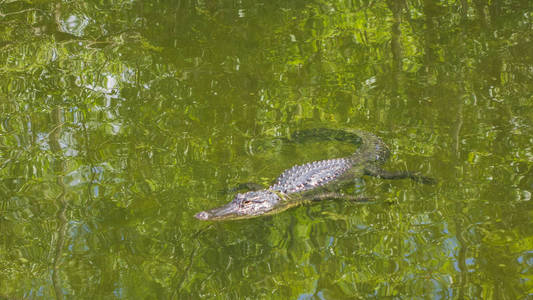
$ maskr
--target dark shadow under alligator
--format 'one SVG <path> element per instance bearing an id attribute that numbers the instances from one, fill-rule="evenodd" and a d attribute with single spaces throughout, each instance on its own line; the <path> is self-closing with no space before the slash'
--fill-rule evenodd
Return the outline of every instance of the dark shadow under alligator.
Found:
<path id="1" fill-rule="evenodd" d="M 381 166 L 388 158 L 390 153 L 388 148 L 380 138 L 371 133 L 359 130 L 339 130 L 323 128 L 318 128 L 294 134 L 290 141 L 306 141 L 314 138 L 327 136 L 329 140 L 345 141 L 360 145 L 358 149 L 349 157 L 318 161 L 296 166 L 284 171 L 270 187 L 265 188 L 256 184 L 245 184 L 240 187 L 245 186 L 253 190 L 243 194 L 238 193 L 232 202 L 220 207 L 198 213 L 194 216 L 200 220 L 229 220 L 256 217 L 279 212 L 303 203 L 328 199 L 341 199 L 357 201 L 363 198 L 338 192 L 343 186 L 364 175 L 374 176 L 385 179 L 399 179 L 408 178 L 423 183 L 434 183 L 433 179 L 406 171 L 392 172 L 383 170 Z"/>

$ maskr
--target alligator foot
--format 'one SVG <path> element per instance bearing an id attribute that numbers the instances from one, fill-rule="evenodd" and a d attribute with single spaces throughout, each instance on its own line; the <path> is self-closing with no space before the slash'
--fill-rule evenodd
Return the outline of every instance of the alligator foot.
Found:
<path id="1" fill-rule="evenodd" d="M 433 184 L 438 183 L 436 179 L 430 177 L 426 177 L 418 174 L 406 171 L 401 171 L 393 172 L 380 169 L 375 169 L 365 168 L 365 175 L 373 176 L 384 179 L 403 179 L 408 178 L 420 183 L 427 184 Z"/>

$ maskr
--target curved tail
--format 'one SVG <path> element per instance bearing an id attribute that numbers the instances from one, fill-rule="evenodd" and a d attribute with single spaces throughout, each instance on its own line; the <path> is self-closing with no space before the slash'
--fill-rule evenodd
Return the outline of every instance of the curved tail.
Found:
<path id="1" fill-rule="evenodd" d="M 306 142 L 312 140 L 332 140 L 351 143 L 355 145 L 359 145 L 359 148 L 351 155 L 351 159 L 355 162 L 373 162 L 381 163 L 388 159 L 390 152 L 387 146 L 380 138 L 373 134 L 362 130 L 346 129 L 314 128 L 295 132 L 289 140 L 297 142 Z"/>
<path id="2" fill-rule="evenodd" d="M 354 162 L 370 162 L 383 163 L 388 159 L 390 155 L 390 151 L 387 145 L 377 136 L 369 132 L 364 131 L 360 130 L 349 130 L 360 137 L 362 141 L 361 145 L 351 157 Z"/>

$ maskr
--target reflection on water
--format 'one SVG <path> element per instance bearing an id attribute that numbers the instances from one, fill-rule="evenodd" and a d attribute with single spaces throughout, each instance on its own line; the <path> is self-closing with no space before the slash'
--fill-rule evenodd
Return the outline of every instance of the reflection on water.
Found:
<path id="1" fill-rule="evenodd" d="M 328 299 L 359 298 L 449 298 L 516 299 L 532 297 L 533 246 L 532 242 L 533 136 L 531 29 L 529 1 L 437 3 L 319 2 L 193 2 L 34 3 L 14 1 L 0 6 L 0 184 L 0 298 L 166 298 L 181 299 L 205 297 L 230 299 L 253 298 Z M 314 127 L 357 128 L 376 133 L 386 141 L 393 154 L 386 168 L 419 172 L 438 178 L 438 185 L 423 185 L 404 180 L 358 179 L 348 191 L 375 199 L 366 205 L 333 201 L 298 207 L 270 217 L 219 223 L 200 222 L 193 217 L 196 212 L 228 202 L 234 196 L 224 191 L 246 181 L 268 184 L 288 167 L 314 160 L 344 156 L 354 150 L 351 145 L 329 141 L 286 144 L 283 139 L 299 129 Z"/>

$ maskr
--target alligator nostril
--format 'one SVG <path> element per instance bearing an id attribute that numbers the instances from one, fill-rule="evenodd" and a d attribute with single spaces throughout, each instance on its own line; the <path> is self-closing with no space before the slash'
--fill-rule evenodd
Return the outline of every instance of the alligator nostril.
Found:
<path id="1" fill-rule="evenodd" d="M 209 214 L 207 212 L 203 211 L 198 213 L 194 216 L 198 219 L 201 220 L 207 220 L 209 216 Z"/>

